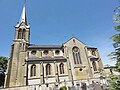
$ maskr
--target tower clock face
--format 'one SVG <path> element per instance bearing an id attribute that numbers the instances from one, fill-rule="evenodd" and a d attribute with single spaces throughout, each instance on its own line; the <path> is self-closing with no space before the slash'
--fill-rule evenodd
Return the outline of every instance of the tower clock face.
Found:
<path id="1" fill-rule="evenodd" d="M 114 10 L 113 18 L 114 22 L 119 23 L 120 23 L 120 6 L 118 7 Z"/>

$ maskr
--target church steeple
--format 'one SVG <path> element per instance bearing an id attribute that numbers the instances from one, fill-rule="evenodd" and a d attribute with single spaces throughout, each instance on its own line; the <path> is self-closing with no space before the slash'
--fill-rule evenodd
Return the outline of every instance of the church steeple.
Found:
<path id="1" fill-rule="evenodd" d="M 20 19 L 16 26 L 17 27 L 19 27 L 23 22 L 25 24 L 28 29 L 30 27 L 27 21 L 26 8 L 26 1 L 25 1 L 22 11 L 22 13 L 20 17 Z"/>
<path id="2" fill-rule="evenodd" d="M 27 21 L 26 10 L 26 3 L 25 1 L 23 8 L 22 13 L 20 17 L 20 19 L 16 26 L 15 27 L 16 31 L 15 29 L 15 40 L 24 40 L 28 43 L 29 42 L 30 32 L 30 26 Z"/>
<path id="3" fill-rule="evenodd" d="M 19 24 L 24 23 L 27 25 L 27 21 L 26 10 L 26 5 L 24 3 L 24 5 L 20 19 Z"/>
<path id="4" fill-rule="evenodd" d="M 27 53 L 26 51 L 29 44 L 30 32 L 30 27 L 28 23 L 27 24 L 26 9 L 25 3 L 24 5 L 20 19 L 19 23 L 15 26 L 15 33 L 13 43 L 11 47 L 11 50 L 10 59 L 8 73 L 6 79 L 5 87 L 10 87 L 17 86 L 26 85 L 26 80 L 27 80 L 25 76 L 26 76 L 26 65 L 25 62 Z M 23 65 L 24 63 L 25 65 Z"/>

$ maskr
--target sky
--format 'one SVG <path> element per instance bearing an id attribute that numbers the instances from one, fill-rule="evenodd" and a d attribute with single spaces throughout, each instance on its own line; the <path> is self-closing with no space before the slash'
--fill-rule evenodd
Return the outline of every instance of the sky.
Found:
<path id="1" fill-rule="evenodd" d="M 33 44 L 61 44 L 65 42 L 73 36 L 74 36 L 84 43 L 89 46 L 97 47 L 104 65 L 108 64 L 113 65 L 116 63 L 108 57 L 108 53 L 109 55 L 114 49 L 112 45 L 113 41 L 109 38 L 116 33 L 114 29 L 115 24 L 116 25 L 113 21 L 113 10 L 120 5 L 120 0 L 26 0 L 27 19 L 30 24 L 30 42 Z M 24 0 L 0 0 L 0 56 L 5 56 L 9 57 L 11 44 L 13 43 L 15 29 L 14 27 L 19 21 L 24 3 Z"/>

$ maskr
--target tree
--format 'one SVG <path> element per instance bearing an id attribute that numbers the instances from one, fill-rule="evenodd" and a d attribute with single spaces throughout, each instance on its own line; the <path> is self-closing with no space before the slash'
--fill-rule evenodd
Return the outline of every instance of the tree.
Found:
<path id="1" fill-rule="evenodd" d="M 2 68 L 5 72 L 7 68 L 7 66 L 8 58 L 6 57 L 0 56 L 0 68 Z"/>
<path id="2" fill-rule="evenodd" d="M 6 57 L 0 56 L 0 86 L 3 86 L 4 84 L 5 76 L 5 72 L 7 68 L 7 66 L 8 58 Z"/>
<path id="3" fill-rule="evenodd" d="M 60 90 L 67 90 L 67 87 L 66 86 L 62 86 L 61 88 L 60 86 Z"/>
<path id="4" fill-rule="evenodd" d="M 114 21 L 119 24 L 115 26 L 114 29 L 115 29 L 117 34 L 114 35 L 110 38 L 112 39 L 114 43 L 113 44 L 115 50 L 113 50 L 115 51 L 111 53 L 113 59 L 116 60 L 116 72 L 117 70 L 120 74 L 120 7 L 117 7 L 114 11 L 115 13 L 114 18 L 115 20 Z M 109 89 L 112 90 L 120 90 L 120 75 L 115 75 L 111 74 L 110 79 L 111 79 Z"/>
<path id="5" fill-rule="evenodd" d="M 120 81 L 119 76 L 113 75 L 111 75 L 110 79 L 111 79 L 110 83 L 109 90 L 120 90 L 120 85 L 119 81 L 119 79 Z"/>
<path id="6" fill-rule="evenodd" d="M 114 53 L 113 51 L 112 54 L 114 60 L 115 58 L 116 62 L 117 71 L 120 72 L 120 24 L 119 26 L 115 26 L 115 30 L 118 31 L 118 34 L 116 34 L 112 36 L 112 40 L 114 41 L 113 45 L 115 49 Z"/>

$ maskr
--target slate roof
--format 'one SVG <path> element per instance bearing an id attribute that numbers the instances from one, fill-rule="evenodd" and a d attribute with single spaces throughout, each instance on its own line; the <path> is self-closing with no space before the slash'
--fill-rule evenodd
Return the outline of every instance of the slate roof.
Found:
<path id="1" fill-rule="evenodd" d="M 88 49 L 96 49 L 98 48 L 87 46 Z"/>
<path id="2" fill-rule="evenodd" d="M 115 69 L 118 67 L 115 66 L 104 66 L 104 69 L 108 69 L 110 68 L 113 69 L 111 68 Z"/>
<path id="3" fill-rule="evenodd" d="M 30 44 L 28 47 L 28 49 L 61 49 L 62 47 L 62 45 L 40 45 Z"/>

